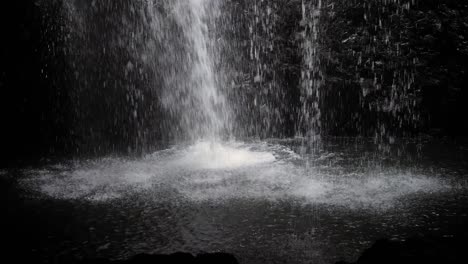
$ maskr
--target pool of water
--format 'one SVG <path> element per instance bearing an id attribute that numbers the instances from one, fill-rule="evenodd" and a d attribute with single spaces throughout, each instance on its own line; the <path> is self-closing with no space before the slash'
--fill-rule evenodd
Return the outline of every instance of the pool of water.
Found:
<path id="1" fill-rule="evenodd" d="M 193 144 L 179 145 L 139 158 L 123 158 L 111 157 L 92 160 L 78 160 L 20 169 L 14 172 L 2 171 L 4 175 L 16 175 L 26 213 L 36 229 L 30 248 L 46 263 L 59 256 L 125 258 L 140 253 L 170 253 L 181 251 L 193 253 L 222 251 L 234 254 L 241 263 L 333 263 L 339 260 L 353 261 L 378 238 L 404 240 L 412 236 L 431 235 L 447 237 L 456 236 L 465 230 L 468 204 L 467 185 L 468 174 L 467 157 L 468 149 L 461 144 L 401 140 L 386 146 L 375 144 L 370 139 L 329 139 L 310 144 L 301 139 L 236 142 L 219 142 L 203 141 Z"/>

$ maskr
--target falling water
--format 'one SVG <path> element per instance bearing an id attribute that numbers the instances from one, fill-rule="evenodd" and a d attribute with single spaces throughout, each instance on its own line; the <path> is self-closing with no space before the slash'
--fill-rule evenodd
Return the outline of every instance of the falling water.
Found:
<path id="1" fill-rule="evenodd" d="M 154 1 L 148 0 L 114 2 L 110 1 L 79 1 L 67 0 L 63 2 L 66 43 L 66 50 L 65 54 L 71 78 L 69 82 L 73 113 L 73 126 L 72 133 L 77 139 L 77 147 L 95 148 L 100 145 L 104 148 L 117 149 L 123 144 L 132 149 L 145 149 L 157 140 L 181 142 L 186 140 L 193 141 L 201 139 L 217 139 L 229 137 L 231 128 L 229 103 L 225 99 L 219 53 L 218 23 L 220 14 L 219 1 L 201 0 Z M 112 146 L 102 146 L 109 141 Z"/>
<path id="2" fill-rule="evenodd" d="M 215 25 L 209 24 L 214 21 L 219 14 L 217 1 L 203 0 L 178 0 L 173 3 L 171 8 L 175 18 L 176 23 L 180 26 L 186 43 L 186 51 L 188 57 L 186 61 L 188 69 L 185 81 L 175 86 L 166 87 L 163 96 L 162 104 L 172 112 L 179 112 L 181 120 L 182 129 L 188 133 L 191 139 L 206 138 L 212 139 L 222 136 L 222 132 L 229 128 L 229 110 L 225 99 L 219 88 L 219 83 L 217 74 L 215 70 L 216 42 L 213 38 L 214 34 L 210 31 L 216 30 Z"/>
<path id="3" fill-rule="evenodd" d="M 421 97 L 416 70 L 418 63 L 417 51 L 409 45 L 408 39 L 413 29 L 408 19 L 413 1 L 347 1 L 317 0 L 289 1 L 234 1 L 190 0 L 86 1 L 65 0 L 63 20 L 64 57 L 71 113 L 70 141 L 78 148 L 107 149 L 111 151 L 122 148 L 144 149 L 159 142 L 235 137 L 239 138 L 302 137 L 314 142 L 324 136 L 358 135 L 375 137 L 376 142 L 394 142 L 395 137 L 418 129 L 423 119 L 420 109 Z"/>
<path id="4" fill-rule="evenodd" d="M 305 135 L 313 141 L 317 140 L 320 136 L 321 120 L 320 98 L 321 88 L 321 83 L 323 80 L 323 75 L 320 66 L 320 59 L 318 55 L 319 43 L 319 23 L 322 4 L 322 0 L 314 1 L 307 1 L 302 0 L 302 20 L 300 22 L 304 29 L 302 33 L 303 41 L 302 49 L 303 55 L 303 68 L 301 72 L 301 107 L 299 120 L 299 124 L 305 125 Z"/>

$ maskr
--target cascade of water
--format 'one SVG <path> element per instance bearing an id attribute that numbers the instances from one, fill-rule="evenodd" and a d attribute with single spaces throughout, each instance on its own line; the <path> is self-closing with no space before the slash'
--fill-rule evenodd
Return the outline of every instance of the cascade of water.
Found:
<path id="1" fill-rule="evenodd" d="M 219 138 L 232 133 L 242 138 L 254 136 L 262 138 L 300 136 L 314 142 L 319 141 L 321 135 L 374 135 L 380 141 L 392 138 L 390 131 L 413 126 L 419 120 L 417 87 L 415 83 L 414 64 L 417 60 L 406 39 L 410 34 L 399 31 L 405 24 L 404 16 L 410 6 L 406 1 L 359 1 L 313 0 L 292 1 L 272 0 L 240 1 L 190 0 L 152 0 L 122 1 L 64 0 L 68 30 L 66 60 L 70 64 L 69 75 L 72 80 L 71 99 L 76 121 L 71 134 L 87 144 L 98 147 L 109 139 L 113 151 L 115 143 L 136 148 L 153 144 L 158 140 L 165 142 L 172 140 Z M 396 14 L 404 15 L 399 21 L 384 18 Z"/>
<path id="2" fill-rule="evenodd" d="M 70 74 L 74 79 L 70 82 L 73 87 L 71 94 L 75 117 L 74 134 L 79 135 L 83 141 L 96 146 L 107 140 L 101 138 L 110 132 L 115 139 L 110 140 L 138 148 L 148 145 L 156 139 L 183 140 L 213 139 L 228 135 L 230 130 L 230 110 L 221 88 L 220 71 L 217 67 L 219 49 L 216 37 L 220 2 L 209 0 L 147 0 L 114 2 L 109 0 L 97 1 L 89 0 L 85 2 L 66 0 L 64 4 L 66 23 L 69 33 L 67 45 L 67 58 Z"/>
<path id="3" fill-rule="evenodd" d="M 219 89 L 219 85 L 217 73 L 215 69 L 216 42 L 210 32 L 215 30 L 214 19 L 219 15 L 218 2 L 207 0 L 180 0 L 174 2 L 171 8 L 176 22 L 182 31 L 188 56 L 184 62 L 178 61 L 178 63 L 187 63 L 187 75 L 184 82 L 180 82 L 175 86 L 169 85 L 165 88 L 162 103 L 165 107 L 173 112 L 177 112 L 180 116 L 181 127 L 188 135 L 190 139 L 209 138 L 217 138 L 221 136 L 223 132 L 229 129 L 229 111 L 225 98 Z"/>
<path id="4" fill-rule="evenodd" d="M 301 73 L 301 98 L 300 115 L 298 124 L 299 126 L 298 131 L 305 131 L 305 136 L 313 141 L 320 139 L 321 121 L 321 111 L 320 106 L 321 88 L 324 77 L 320 67 L 319 46 L 319 23 L 322 5 L 322 0 L 306 1 L 302 0 L 302 15 L 301 26 L 305 29 L 301 32 L 303 41 L 302 49 L 303 55 L 303 67 Z"/>

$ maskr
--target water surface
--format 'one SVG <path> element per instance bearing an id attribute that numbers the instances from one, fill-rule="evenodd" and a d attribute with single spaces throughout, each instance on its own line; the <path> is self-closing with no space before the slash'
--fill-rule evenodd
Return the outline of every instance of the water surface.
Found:
<path id="1" fill-rule="evenodd" d="M 266 141 L 230 142 L 202 141 L 189 145 L 179 145 L 139 158 L 121 158 L 111 157 L 94 160 L 73 161 L 22 170 L 19 183 L 27 200 L 34 201 L 31 207 L 35 215 L 49 219 L 55 226 L 44 229 L 46 236 L 41 236 L 41 245 L 36 248 L 46 260 L 53 254 L 94 257 L 101 256 L 116 259 L 125 258 L 138 253 L 170 253 L 181 251 L 194 253 L 223 251 L 234 254 L 242 263 L 332 263 L 339 260 L 354 260 L 378 238 L 403 240 L 416 235 L 456 236 L 468 216 L 463 211 L 466 206 L 466 148 L 460 145 L 402 141 L 390 146 L 379 146 L 366 139 L 332 139 L 311 145 L 305 144 L 303 139 L 271 140 Z"/>

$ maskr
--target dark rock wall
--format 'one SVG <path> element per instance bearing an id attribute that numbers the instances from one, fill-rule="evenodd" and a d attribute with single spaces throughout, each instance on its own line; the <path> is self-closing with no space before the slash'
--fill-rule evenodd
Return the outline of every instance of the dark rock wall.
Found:
<path id="1" fill-rule="evenodd" d="M 444 135 L 467 135 L 467 123 L 463 121 L 463 113 L 468 109 L 463 102 L 467 100 L 466 82 L 467 78 L 467 17 L 468 7 L 465 1 L 441 0 L 417 1 L 373 1 L 356 0 L 352 1 L 330 1 L 325 11 L 322 45 L 326 80 L 325 96 L 322 100 L 323 109 L 334 109 L 325 112 L 324 123 L 331 134 L 352 134 L 369 135 L 382 132 L 382 128 L 397 135 L 414 135 L 420 132 L 424 133 Z M 388 104 L 385 100 L 395 98 L 391 110 L 379 109 Z"/>
<path id="2" fill-rule="evenodd" d="M 232 13 L 241 15 L 243 23 L 236 37 L 242 58 L 236 61 L 244 67 L 237 67 L 236 89 L 232 91 L 236 107 L 243 111 L 239 113 L 243 133 L 263 137 L 295 136 L 309 126 L 302 123 L 301 108 L 304 103 L 301 98 L 301 73 L 305 72 L 304 37 L 311 39 L 314 33 L 307 26 L 313 16 L 314 8 L 308 8 L 304 19 L 300 8 L 303 3 L 318 7 L 320 3 L 317 33 L 317 59 L 315 63 L 320 73 L 314 73 L 319 84 L 320 96 L 314 100 L 318 101 L 321 115 L 320 129 L 323 135 L 348 136 L 370 136 L 385 141 L 396 136 L 415 136 L 420 134 L 460 136 L 467 135 L 468 125 L 463 120 L 464 113 L 468 110 L 464 102 L 468 99 L 466 86 L 467 76 L 467 5 L 464 1 L 442 0 L 419 1 L 411 0 L 372 0 L 248 1 L 232 1 L 238 10 Z M 248 54 L 252 46 L 259 49 L 257 57 Z M 304 111 L 313 114 L 310 101 Z M 257 78 L 259 64 L 261 78 Z"/>
<path id="3" fill-rule="evenodd" d="M 33 158 L 42 154 L 64 150 L 68 140 L 68 117 L 66 111 L 70 103 L 67 95 L 69 91 L 63 85 L 63 80 L 61 74 L 65 64 L 60 48 L 62 42 L 60 37 L 61 33 L 60 24 L 55 23 L 58 13 L 60 3 L 52 0 L 50 12 L 46 13 L 41 12 L 34 1 L 24 0 L 26 1 L 3 1 L 0 5 L 0 26 L 2 34 L 0 45 L 0 111 L 1 123 L 0 136 L 1 160 L 4 164 L 19 157 L 28 158 Z M 49 41 L 54 38 L 54 42 Z"/>
<path id="4" fill-rule="evenodd" d="M 226 91 L 231 101 L 232 109 L 236 118 L 236 124 L 234 134 L 238 136 L 275 137 L 285 137 L 294 136 L 299 99 L 299 92 L 302 58 L 302 54 L 300 50 L 301 40 L 297 37 L 300 30 L 301 10 L 301 1 L 283 1 L 279 0 L 263 1 L 234 0 L 225 2 L 224 12 L 230 14 L 223 22 L 221 33 L 229 38 L 229 42 L 224 47 L 223 55 L 227 56 L 225 68 L 229 68 L 230 87 Z"/>

